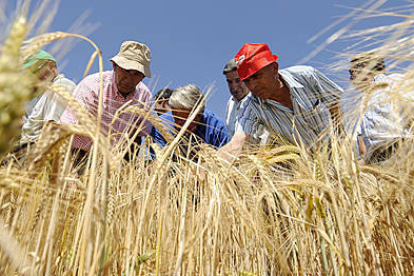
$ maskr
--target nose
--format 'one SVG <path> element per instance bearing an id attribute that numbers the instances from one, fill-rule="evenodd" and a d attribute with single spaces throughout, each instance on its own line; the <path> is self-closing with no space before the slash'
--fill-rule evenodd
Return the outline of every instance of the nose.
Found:
<path id="1" fill-rule="evenodd" d="M 228 85 L 230 86 L 230 91 L 232 91 L 232 92 L 237 90 L 239 86 L 237 83 L 232 83 Z"/>
<path id="2" fill-rule="evenodd" d="M 349 72 L 350 76 L 350 80 L 353 80 L 355 77 L 355 70 L 350 69 Z"/>

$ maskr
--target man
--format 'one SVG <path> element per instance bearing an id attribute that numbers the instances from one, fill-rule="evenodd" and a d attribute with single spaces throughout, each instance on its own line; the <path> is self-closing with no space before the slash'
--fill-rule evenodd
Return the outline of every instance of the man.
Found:
<path id="1" fill-rule="evenodd" d="M 385 75 L 385 63 L 383 58 L 371 52 L 368 52 L 357 55 L 351 60 L 350 79 L 355 88 L 363 92 L 365 97 L 369 97 L 365 111 L 362 119 L 358 136 L 358 143 L 360 156 L 364 163 L 374 163 L 383 161 L 389 158 L 403 140 L 411 137 L 410 126 L 411 126 L 410 115 L 412 111 L 412 104 L 414 97 L 409 86 L 408 80 L 404 80 L 404 76 L 399 74 Z M 409 88 L 405 89 L 404 85 Z"/>
<path id="2" fill-rule="evenodd" d="M 237 67 L 233 57 L 226 65 L 222 73 L 225 75 L 226 79 L 231 95 L 227 103 L 226 114 L 226 118 L 225 120 L 227 128 L 231 137 L 235 134 L 235 126 L 238 119 L 242 116 L 249 104 L 251 100 L 251 94 L 249 90 L 245 84 L 240 79 L 237 71 Z M 254 137 L 254 140 L 259 142 L 259 139 L 262 145 L 266 144 L 268 136 L 268 132 L 262 127 L 258 131 Z"/>
<path id="3" fill-rule="evenodd" d="M 154 96 L 154 109 L 157 113 L 159 117 L 160 116 L 165 113 L 172 110 L 168 103 L 169 98 L 170 98 L 173 91 L 174 90 L 167 88 L 166 88 L 159 90 Z"/>
<path id="4" fill-rule="evenodd" d="M 226 114 L 225 122 L 231 136 L 235 135 L 234 134 L 235 126 L 237 119 L 243 112 L 248 105 L 250 100 L 250 93 L 248 89 L 244 83 L 240 79 L 237 72 L 237 67 L 233 58 L 225 65 L 223 72 L 225 76 L 231 95 L 227 103 Z"/>
<path id="5" fill-rule="evenodd" d="M 32 143 L 37 141 L 45 124 L 49 122 L 59 122 L 60 118 L 64 111 L 67 105 L 67 102 L 57 94 L 48 90 L 30 102 L 29 107 L 30 112 L 24 120 L 22 131 L 21 145 Z M 59 73 L 56 64 L 56 60 L 48 52 L 41 50 L 35 54 L 28 58 L 24 64 L 24 67 L 32 71 L 37 77 L 40 82 L 49 82 L 61 86 L 71 93 L 72 93 L 76 86 L 74 82 L 64 77 L 64 75 Z M 30 108 L 30 104 L 34 106 Z"/>
<path id="6" fill-rule="evenodd" d="M 141 125 L 141 119 L 136 115 L 120 111 L 120 107 L 124 111 L 126 107 L 134 105 L 149 111 L 152 96 L 147 86 L 141 81 L 146 77 L 151 77 L 150 66 L 151 53 L 149 48 L 144 44 L 133 41 L 126 41 L 122 43 L 119 53 L 110 60 L 113 66 L 113 71 L 106 71 L 102 73 L 103 91 L 103 101 L 101 119 L 101 130 L 104 135 L 109 135 L 114 138 L 110 141 L 115 145 L 126 141 L 122 139 L 125 135 L 131 136 L 136 132 L 136 127 Z M 100 75 L 97 73 L 87 77 L 81 81 L 75 89 L 74 94 L 75 97 L 92 117 L 97 117 L 99 99 L 100 83 Z M 73 143 L 73 148 L 80 151 L 80 156 L 84 155 L 91 149 L 91 139 L 80 135 L 75 135 Z M 76 123 L 77 119 L 71 109 L 67 108 L 61 118 L 61 122 L 72 124 Z M 136 140 L 139 144 L 141 137 L 149 133 L 151 126 L 149 122 L 144 122 Z M 117 112 L 117 117 L 115 121 L 112 120 Z"/>
<path id="7" fill-rule="evenodd" d="M 218 152 L 226 158 L 230 158 L 225 155 L 235 156 L 246 141 L 251 141 L 251 138 L 258 130 L 262 124 L 273 138 L 277 137 L 281 141 L 314 149 L 328 140 L 331 120 L 334 124 L 334 129 L 339 132 L 343 129 L 341 119 L 341 114 L 339 106 L 339 100 L 342 93 L 342 89 L 317 70 L 308 66 L 296 66 L 278 71 L 277 56 L 273 54 L 265 43 L 255 44 L 248 43 L 244 45 L 235 57 L 239 76 L 253 94 L 251 102 L 248 108 L 239 119 L 236 125 L 235 134 L 230 142 Z"/>
<path id="8" fill-rule="evenodd" d="M 160 117 L 168 132 L 171 134 L 177 133 L 184 125 L 192 112 L 201 104 L 202 105 L 201 109 L 193 121 L 189 125 L 181 142 L 181 149 L 184 154 L 188 153 L 190 157 L 194 156 L 200 143 L 206 143 L 219 148 L 226 144 L 229 140 L 228 131 L 223 121 L 218 118 L 210 111 L 205 109 L 204 101 L 203 100 L 204 96 L 200 90 L 196 85 L 190 84 L 175 89 L 168 102 L 168 103 L 173 110 L 164 114 Z M 159 129 L 153 128 L 151 135 L 154 139 L 155 142 L 162 146 L 166 145 L 167 141 Z"/>

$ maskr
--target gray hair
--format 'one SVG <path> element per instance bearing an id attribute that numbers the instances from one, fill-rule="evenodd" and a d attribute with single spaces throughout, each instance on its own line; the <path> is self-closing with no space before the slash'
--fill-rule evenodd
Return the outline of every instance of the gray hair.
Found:
<path id="1" fill-rule="evenodd" d="M 169 99 L 168 103 L 172 109 L 193 110 L 200 101 L 202 105 L 200 113 L 203 113 L 205 108 L 204 96 L 200 89 L 196 85 L 192 84 L 187 85 L 176 88 Z"/>
<path id="2" fill-rule="evenodd" d="M 237 70 L 237 66 L 236 65 L 235 60 L 234 58 L 230 60 L 225 66 L 223 72 L 224 75 L 230 72 Z"/>

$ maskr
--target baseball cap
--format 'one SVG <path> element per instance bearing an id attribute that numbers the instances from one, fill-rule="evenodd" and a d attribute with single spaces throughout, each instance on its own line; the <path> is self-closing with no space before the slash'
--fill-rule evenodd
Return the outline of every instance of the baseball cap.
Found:
<path id="1" fill-rule="evenodd" d="M 278 55 L 273 55 L 267 44 L 263 43 L 247 43 L 243 45 L 243 46 L 235 56 L 235 60 L 237 67 L 238 73 L 240 80 L 244 80 L 248 78 L 264 67 L 278 60 Z"/>
<path id="2" fill-rule="evenodd" d="M 119 53 L 110 60 L 116 63 L 117 65 L 126 70 L 135 70 L 143 73 L 146 77 L 151 78 L 150 66 L 151 54 L 150 50 L 147 45 L 134 41 L 126 41 L 122 43 Z"/>
<path id="3" fill-rule="evenodd" d="M 39 50 L 38 52 L 30 56 L 23 64 L 24 68 L 28 68 L 36 64 L 38 61 L 43 60 L 47 60 L 52 61 L 55 63 L 56 63 L 56 59 L 50 54 L 47 52 L 43 50 Z"/>

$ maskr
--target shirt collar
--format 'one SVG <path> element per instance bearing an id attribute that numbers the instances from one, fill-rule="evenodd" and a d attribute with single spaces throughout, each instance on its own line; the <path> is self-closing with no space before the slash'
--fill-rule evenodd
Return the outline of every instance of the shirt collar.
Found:
<path id="1" fill-rule="evenodd" d="M 52 82 L 54 83 L 55 82 L 59 80 L 64 78 L 64 75 L 62 74 L 58 74 L 53 80 Z"/>
<path id="2" fill-rule="evenodd" d="M 291 93 L 294 92 L 292 88 L 299 89 L 303 88 L 304 86 L 295 79 L 292 75 L 287 72 L 283 71 L 285 70 L 281 70 L 280 69 L 279 74 L 282 78 L 283 81 L 284 79 L 284 82 L 288 87 L 290 89 Z"/>
<path id="3" fill-rule="evenodd" d="M 232 94 L 231 96 L 231 100 L 238 104 L 239 104 L 245 101 L 250 97 L 251 97 L 252 93 L 250 91 L 243 99 L 239 100 L 237 100 Z"/>

